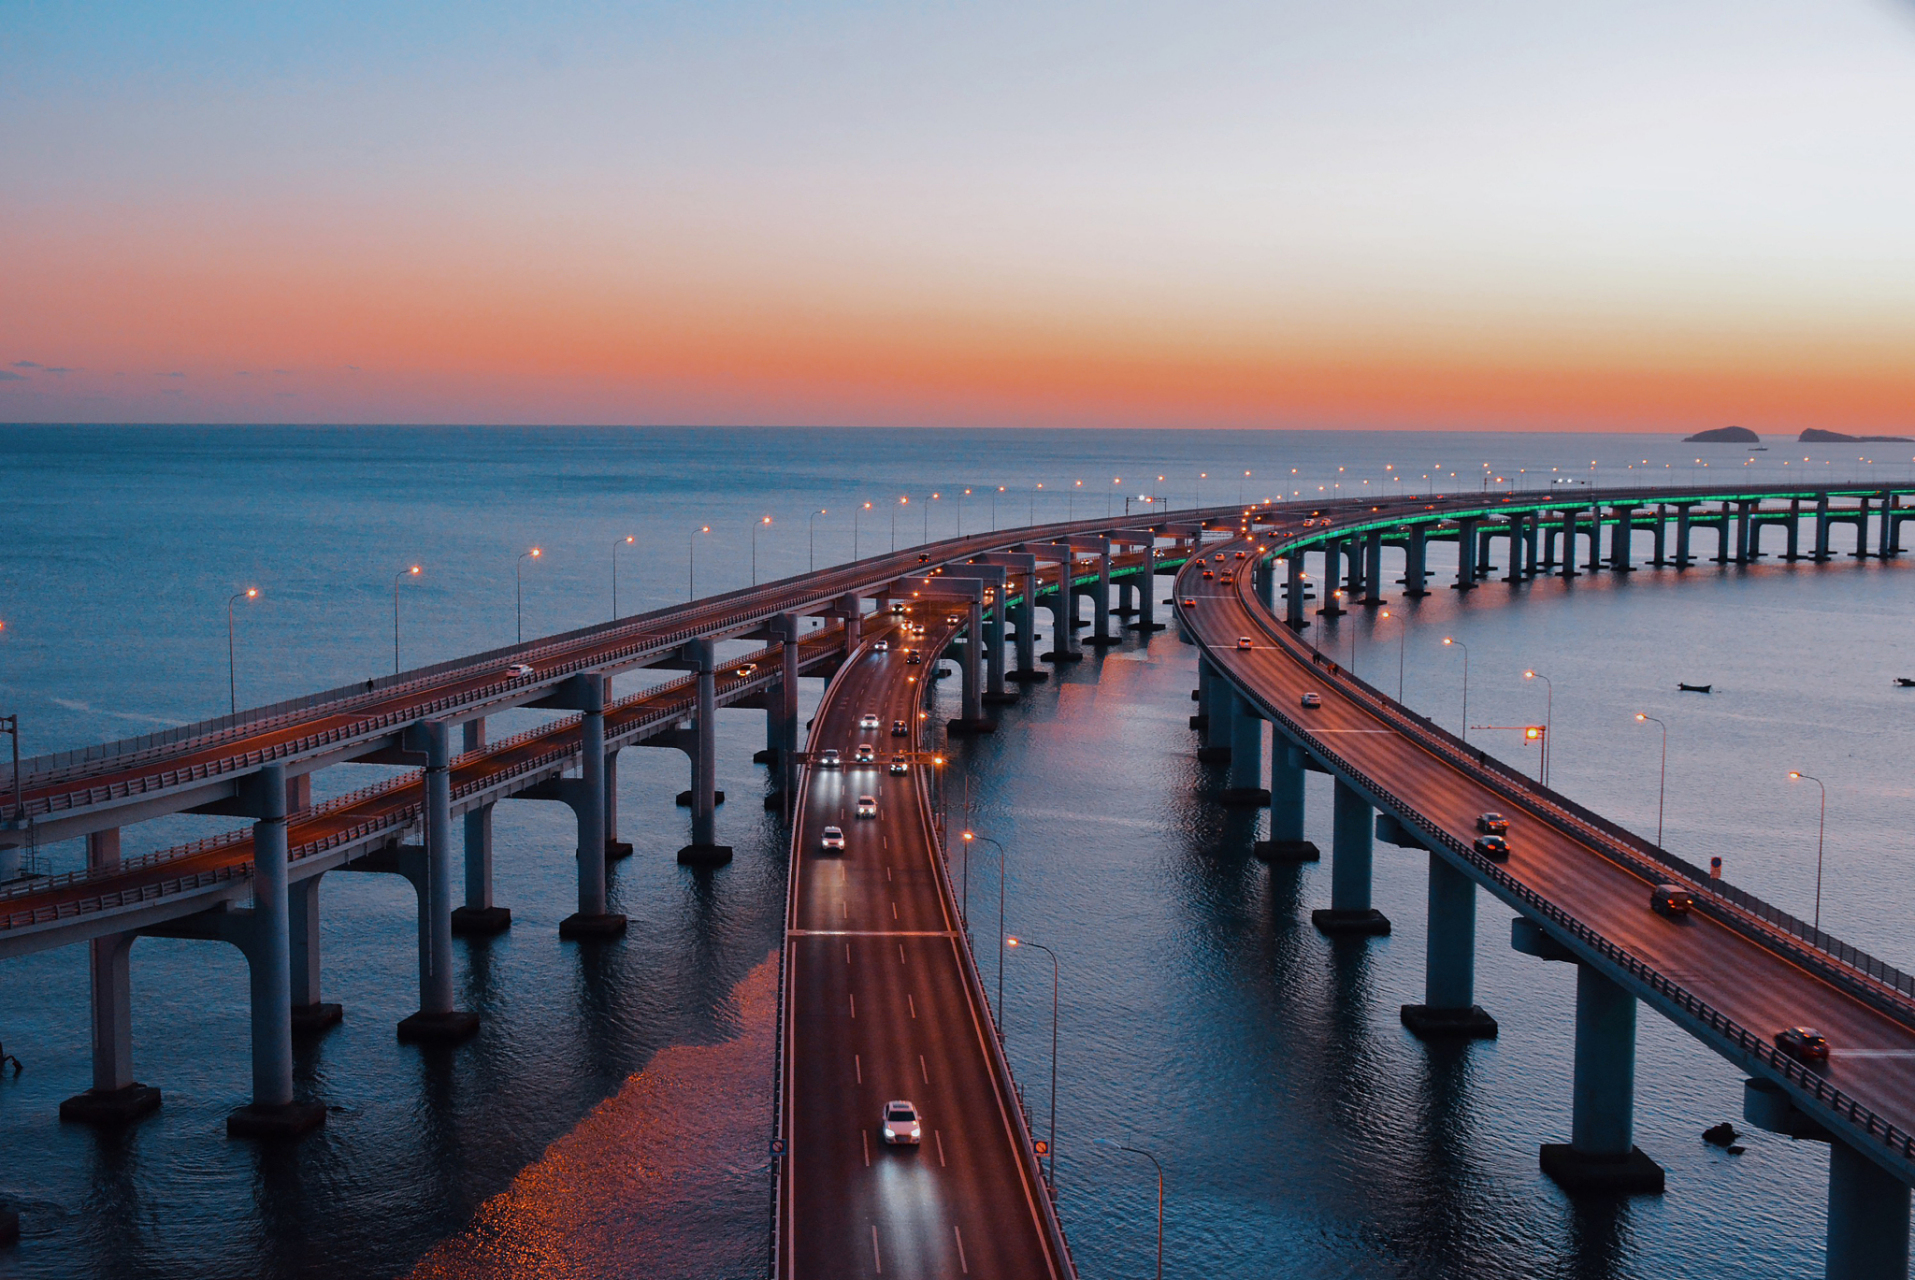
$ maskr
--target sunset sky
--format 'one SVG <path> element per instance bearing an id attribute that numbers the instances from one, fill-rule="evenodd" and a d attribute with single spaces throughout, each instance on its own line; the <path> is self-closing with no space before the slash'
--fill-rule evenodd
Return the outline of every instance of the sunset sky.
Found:
<path id="1" fill-rule="evenodd" d="M 26 0 L 0 23 L 0 421 L 1098 425 L 1684 430 L 1734 423 L 1765 429 L 1915 430 L 1915 5 L 1902 0 L 1681 0 L 1236 2 L 528 4 L 50 4 Z"/>

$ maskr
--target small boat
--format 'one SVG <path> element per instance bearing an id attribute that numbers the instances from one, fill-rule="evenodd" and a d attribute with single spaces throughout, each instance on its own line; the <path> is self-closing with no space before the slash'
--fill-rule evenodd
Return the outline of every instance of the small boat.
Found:
<path id="1" fill-rule="evenodd" d="M 1901 677 L 1897 677 L 1894 682 L 1900 687 L 1908 688 L 1915 687 L 1915 678 Z"/>
<path id="2" fill-rule="evenodd" d="M 1768 451 L 1768 446 L 1753 446 L 1749 451 L 1753 452 Z"/>
<path id="3" fill-rule="evenodd" d="M 1678 687 L 1679 691 L 1692 692 L 1707 694 L 1712 692 L 1712 684 L 1692 684 L 1679 682 Z"/>

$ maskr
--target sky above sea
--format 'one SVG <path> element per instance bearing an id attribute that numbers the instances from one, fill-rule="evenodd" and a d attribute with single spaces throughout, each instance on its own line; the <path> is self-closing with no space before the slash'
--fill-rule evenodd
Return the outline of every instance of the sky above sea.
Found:
<path id="1" fill-rule="evenodd" d="M 9 5 L 0 48 L 0 421 L 1137 426 L 1658 431 L 1741 424 L 1765 431 L 1907 429 L 1915 390 L 1915 5 L 1902 0 L 1417 5 L 1402 0 L 849 4 L 344 3 L 290 7 L 152 2 Z"/>

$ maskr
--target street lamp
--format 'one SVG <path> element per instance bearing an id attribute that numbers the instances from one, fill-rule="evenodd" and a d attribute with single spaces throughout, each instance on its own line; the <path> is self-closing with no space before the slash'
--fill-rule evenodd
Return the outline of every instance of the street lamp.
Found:
<path id="1" fill-rule="evenodd" d="M 1542 782 L 1547 787 L 1549 783 L 1550 752 L 1553 741 L 1553 684 L 1549 678 L 1533 670 L 1525 670 L 1524 679 L 1540 679 L 1546 684 L 1546 723 L 1541 751 L 1542 757 Z M 1660 834 L 1657 844 L 1660 848 Z"/>
<path id="2" fill-rule="evenodd" d="M 698 535 L 711 533 L 710 526 L 701 525 L 695 528 L 688 536 L 688 602 L 695 600 L 695 540 Z"/>
<path id="3" fill-rule="evenodd" d="M 542 555 L 542 549 L 535 547 L 520 555 L 515 563 L 515 589 L 516 587 L 518 643 L 523 644 L 522 567 L 527 558 L 536 559 Z"/>
<path id="4" fill-rule="evenodd" d="M 1407 634 L 1407 620 L 1399 620 L 1399 685 L 1398 702 L 1402 703 L 1404 691 L 1405 654 Z M 1393 616 L 1390 610 L 1385 609 L 1380 611 L 1378 620 L 1389 619 Z"/>
<path id="5" fill-rule="evenodd" d="M 1006 858 L 1004 848 L 997 840 L 970 832 L 965 832 L 963 837 L 966 842 L 973 840 L 982 840 L 993 845 L 999 854 L 1000 868 L 1000 902 L 998 942 L 997 1003 L 998 1016 L 1001 1020 L 1004 946 L 1005 935 L 1003 928 L 1005 894 L 1004 889 Z"/>
<path id="6" fill-rule="evenodd" d="M 808 544 L 809 558 L 808 563 L 810 571 L 815 571 L 815 520 L 817 516 L 828 514 L 828 509 L 820 509 L 811 513 L 808 519 Z"/>
<path id="7" fill-rule="evenodd" d="M 622 547 L 635 545 L 635 536 L 627 536 L 613 544 L 612 553 L 612 620 L 616 621 L 619 616 L 618 603 L 618 552 Z"/>
<path id="8" fill-rule="evenodd" d="M 751 585 L 756 586 L 756 538 L 761 528 L 771 525 L 773 519 L 768 514 L 752 526 L 751 543 Z"/>
<path id="9" fill-rule="evenodd" d="M 228 607 L 229 635 L 229 711 L 236 716 L 236 673 L 234 603 L 242 599 L 252 600 L 258 597 L 259 591 L 255 588 L 248 588 L 242 592 L 236 593 L 229 598 Z"/>
<path id="10" fill-rule="evenodd" d="M 1049 1129 L 1049 1181 L 1054 1196 L 1055 1192 L 1056 1120 L 1058 1049 L 1058 997 L 1059 989 L 1058 960 L 1055 952 L 1046 946 L 1012 936 L 1004 940 L 1009 947 L 1030 946 L 1044 952 L 1051 958 L 1053 966 L 1053 997 L 1051 1087 Z"/>
<path id="11" fill-rule="evenodd" d="M 1157 1280 L 1162 1280 L 1163 1269 L 1164 1177 L 1161 1165 L 1154 1154 L 1146 1150 L 1121 1144 L 1111 1139 L 1099 1137 L 1093 1140 L 1096 1144 L 1143 1156 L 1151 1161 L 1157 1172 L 1158 1189 L 1157 1236 Z"/>
<path id="12" fill-rule="evenodd" d="M 422 572 L 422 566 L 414 565 L 408 569 L 395 575 L 393 590 L 393 602 L 394 672 L 396 676 L 400 671 L 400 605 L 399 586 L 407 577 L 418 577 Z"/>
<path id="13" fill-rule="evenodd" d="M 1816 782 L 1821 793 L 1821 803 L 1818 824 L 1818 846 L 1815 909 L 1813 926 L 1819 933 L 1819 914 L 1822 882 L 1823 856 L 1826 810 L 1826 787 L 1820 779 L 1792 770 L 1788 775 L 1791 780 L 1806 780 Z"/>
<path id="14" fill-rule="evenodd" d="M 899 497 L 898 504 L 893 505 L 891 515 L 891 551 L 896 552 L 897 515 L 899 508 L 908 505 L 908 494 Z"/>
<path id="15" fill-rule="evenodd" d="M 1468 721 L 1467 708 L 1468 676 L 1469 655 L 1467 645 L 1450 637 L 1443 637 L 1442 645 L 1459 647 L 1463 652 L 1463 689 L 1462 696 L 1463 710 L 1461 738 L 1463 742 L 1467 742 Z"/>
<path id="16" fill-rule="evenodd" d="M 872 510 L 874 505 L 870 502 L 864 502 L 860 508 L 854 508 L 854 562 L 859 558 L 860 550 L 859 540 L 860 534 L 860 520 L 862 511 Z"/>
<path id="17" fill-rule="evenodd" d="M 1664 802 L 1666 786 L 1667 727 L 1660 719 L 1638 712 L 1634 718 L 1639 722 L 1652 722 L 1658 724 L 1662 732 L 1661 762 L 1659 780 L 1658 824 L 1657 847 L 1662 848 Z"/>

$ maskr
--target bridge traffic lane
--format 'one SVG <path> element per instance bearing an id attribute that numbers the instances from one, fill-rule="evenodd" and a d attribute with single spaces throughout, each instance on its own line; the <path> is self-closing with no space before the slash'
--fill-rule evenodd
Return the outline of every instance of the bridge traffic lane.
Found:
<path id="1" fill-rule="evenodd" d="M 1020 1152 L 1018 1135 L 990 1065 L 988 1024 L 965 981 L 955 913 L 942 889 L 924 794 L 929 768 L 891 776 L 884 763 L 892 751 L 916 748 L 919 681 L 932 678 L 933 664 L 908 665 L 894 639 L 888 655 L 862 651 L 818 716 L 808 747 L 813 757 L 798 815 L 786 963 L 785 1130 L 790 1145 L 781 1190 L 780 1275 L 814 1277 L 857 1275 L 1059 1277 Z M 880 1108 L 891 1099 L 913 1100 L 923 1120 L 919 1148 L 885 1146 Z M 878 768 L 861 769 L 849 763 L 860 741 L 878 746 Z M 820 848 L 825 825 L 839 825 L 847 836 L 843 854 Z M 844 770 L 819 770 L 815 754 L 834 745 L 848 762 Z M 880 817 L 858 819 L 854 807 L 859 794 L 875 796 Z M 935 654 L 945 637 L 936 629 L 916 643 Z M 894 718 L 913 727 L 908 739 L 889 736 Z M 876 731 L 857 727 L 867 710 L 880 718 Z"/>
<path id="2" fill-rule="evenodd" d="M 1432 752 L 1349 696 L 1300 649 L 1271 641 L 1245 581 L 1225 586 L 1198 578 L 1179 589 L 1198 603 L 1182 611 L 1235 681 L 1256 690 L 1318 744 L 1388 788 L 1398 799 L 1465 841 L 1473 839 L 1476 814 L 1497 809 L 1512 818 L 1506 873 L 1763 1038 L 1788 1025 L 1812 1024 L 1829 1036 L 1834 1052 L 1827 1078 L 1899 1127 L 1915 1130 L 1915 1029 L 1804 968 L 1778 951 L 1703 914 L 1671 922 L 1648 908 L 1650 883 L 1584 842 L 1522 809 L 1451 761 Z M 1302 710 L 1300 696 L 1310 690 L 1323 696 L 1321 709 Z M 1234 648 L 1242 635 L 1252 636 L 1251 651 Z"/>

